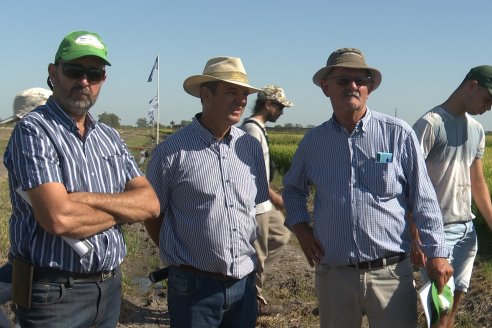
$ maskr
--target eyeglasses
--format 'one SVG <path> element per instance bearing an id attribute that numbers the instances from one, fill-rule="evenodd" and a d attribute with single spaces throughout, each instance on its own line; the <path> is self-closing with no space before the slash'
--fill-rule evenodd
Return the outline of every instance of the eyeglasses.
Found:
<path id="1" fill-rule="evenodd" d="M 61 63 L 63 73 L 66 77 L 77 80 L 81 79 L 85 76 L 89 83 L 98 83 L 102 81 L 105 77 L 105 69 L 99 68 L 85 68 L 82 66 L 75 64 L 65 63 Z"/>
<path id="2" fill-rule="evenodd" d="M 367 86 L 373 82 L 371 78 L 372 77 L 366 77 L 364 76 L 358 77 L 338 76 L 332 76 L 334 77 L 329 77 L 329 79 L 333 79 L 335 80 L 337 85 L 344 87 L 348 86 L 349 85 L 354 82 L 355 82 L 356 86 L 359 87 L 363 86 Z"/>

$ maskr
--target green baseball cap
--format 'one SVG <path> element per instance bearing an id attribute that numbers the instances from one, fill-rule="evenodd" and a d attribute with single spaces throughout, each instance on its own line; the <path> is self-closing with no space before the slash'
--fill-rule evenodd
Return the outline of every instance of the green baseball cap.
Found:
<path id="1" fill-rule="evenodd" d="M 492 66 L 486 65 L 483 65 L 472 68 L 468 74 L 466 75 L 465 80 L 475 80 L 479 83 L 478 84 L 488 89 L 491 94 L 492 94 Z"/>
<path id="2" fill-rule="evenodd" d="M 57 52 L 55 56 L 55 63 L 59 61 L 60 59 L 64 61 L 69 61 L 86 56 L 96 56 L 102 59 L 107 65 L 112 66 L 107 59 L 107 47 L 103 42 L 98 34 L 96 33 L 85 31 L 75 31 L 66 35 L 60 44 Z"/>
<path id="3" fill-rule="evenodd" d="M 438 322 L 442 314 L 446 313 L 452 310 L 453 304 L 454 295 L 451 287 L 447 284 L 445 285 L 441 294 L 438 293 L 437 285 L 435 281 L 433 281 L 431 287 L 432 306 L 431 321 L 431 326 Z"/>

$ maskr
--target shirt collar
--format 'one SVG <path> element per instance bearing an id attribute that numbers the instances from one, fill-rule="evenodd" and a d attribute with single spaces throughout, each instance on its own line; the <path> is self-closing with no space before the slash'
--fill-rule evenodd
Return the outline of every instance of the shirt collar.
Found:
<path id="1" fill-rule="evenodd" d="M 209 145 L 213 143 L 217 142 L 217 140 L 213 134 L 204 127 L 203 126 L 199 121 L 199 120 L 202 115 L 202 113 L 197 113 L 193 118 L 191 123 L 193 127 L 198 134 L 201 139 L 207 144 Z M 235 137 L 237 137 L 237 133 L 236 128 L 235 130 L 232 126 L 228 133 L 222 140 L 224 143 L 229 144 L 231 140 Z"/>
<path id="2" fill-rule="evenodd" d="M 52 114 L 54 116 L 66 127 L 68 131 L 78 132 L 78 128 L 76 123 L 74 119 L 65 112 L 57 103 L 51 95 L 47 100 L 46 105 L 48 109 Z M 85 123 L 86 127 L 90 130 L 94 129 L 97 123 L 94 119 L 90 113 L 87 113 Z"/>
<path id="3" fill-rule="evenodd" d="M 354 130 L 354 133 L 361 131 L 366 132 L 368 127 L 369 121 L 371 120 L 372 116 L 372 112 L 367 106 L 366 108 L 366 112 L 364 116 L 359 122 L 358 121 Z M 332 118 L 330 119 L 330 123 L 335 127 L 339 129 L 344 129 L 338 122 L 334 114 L 332 114 Z"/>

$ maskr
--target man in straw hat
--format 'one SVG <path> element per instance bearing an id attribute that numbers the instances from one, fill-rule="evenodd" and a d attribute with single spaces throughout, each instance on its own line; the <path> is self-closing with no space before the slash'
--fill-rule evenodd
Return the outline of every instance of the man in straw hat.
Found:
<path id="1" fill-rule="evenodd" d="M 270 187 L 269 190 L 269 200 L 256 206 L 256 217 L 258 224 L 257 235 L 257 239 L 253 244 L 258 255 L 259 263 L 257 272 L 256 283 L 257 293 L 259 308 L 259 315 L 271 315 L 283 312 L 283 306 L 279 304 L 274 304 L 268 303 L 263 291 L 263 286 L 266 278 L 266 274 L 273 266 L 278 259 L 290 238 L 290 230 L 286 228 L 284 224 L 285 218 L 281 211 L 285 208 L 282 197 L 276 191 Z M 265 165 L 267 170 L 267 178 L 271 182 L 275 173 L 275 166 L 273 161 L 270 156 L 270 152 L 265 123 L 270 122 L 276 122 L 278 118 L 282 115 L 285 107 L 292 107 L 294 104 L 285 97 L 284 91 L 281 87 L 274 85 L 267 85 L 258 93 L 256 102 L 253 108 L 253 114 L 243 122 L 242 129 L 257 139 L 261 144 L 265 161 Z"/>
<path id="2" fill-rule="evenodd" d="M 268 185 L 261 146 L 258 141 L 233 125 L 239 122 L 247 103 L 247 96 L 260 90 L 249 85 L 248 77 L 240 59 L 232 57 L 217 57 L 209 60 L 206 64 L 202 75 L 191 76 L 184 81 L 184 90 L 191 95 L 201 99 L 202 111 L 194 117 L 191 124 L 172 135 L 155 148 L 147 169 L 147 175 L 161 202 L 161 219 L 147 222 L 146 226 L 150 236 L 159 247 L 162 261 L 169 265 L 169 282 L 168 302 L 171 327 L 255 327 L 257 308 L 255 285 L 256 254 L 252 244 L 256 237 L 255 205 L 268 200 Z"/>
<path id="3" fill-rule="evenodd" d="M 321 327 L 360 327 L 363 314 L 367 315 L 371 327 L 415 327 L 417 322 L 416 293 L 413 282 L 412 265 L 408 256 L 411 246 L 410 228 L 405 216 L 408 211 L 412 211 L 415 224 L 420 231 L 423 252 L 429 257 L 427 268 L 429 276 L 436 279 L 441 290 L 453 272 L 447 260 L 448 252 L 445 246 L 441 216 L 435 193 L 427 174 L 424 161 L 418 147 L 418 142 L 410 126 L 401 120 L 370 110 L 366 104 L 369 94 L 379 87 L 382 77 L 379 71 L 368 66 L 360 49 L 344 48 L 335 51 L 328 58 L 327 65 L 314 74 L 313 81 L 331 101 L 333 112 L 332 118 L 307 133 L 299 145 L 284 181 L 283 195 L 287 214 L 286 224 L 293 230 L 310 265 L 316 264 L 316 292 L 318 300 Z M 310 217 L 306 205 L 311 185 L 315 188 L 314 212 L 313 216 L 314 228 L 310 225 Z"/>
<path id="4" fill-rule="evenodd" d="M 492 66 L 483 65 L 472 68 L 458 87 L 445 102 L 424 114 L 413 126 L 421 145 L 430 178 L 436 191 L 442 213 L 446 242 L 451 254 L 450 260 L 454 270 L 454 283 L 455 287 L 453 307 L 448 315 L 443 315 L 440 323 L 445 327 L 453 327 L 463 294 L 467 292 L 471 279 L 474 260 L 477 252 L 477 238 L 473 223 L 475 216 L 472 212 L 472 199 L 488 225 L 492 230 L 492 206 L 489 190 L 484 176 L 482 159 L 485 151 L 485 133 L 482 125 L 471 115 L 480 115 L 490 110 L 492 103 Z M 424 280 L 428 280 L 425 270 L 421 270 Z"/>
<path id="5" fill-rule="evenodd" d="M 17 317 L 21 327 L 115 327 L 119 321 L 122 277 L 120 265 L 127 253 L 122 228 L 122 224 L 138 222 L 157 217 L 159 213 L 159 204 L 153 188 L 138 167 L 127 147 L 115 130 L 96 121 L 88 111 L 96 101 L 106 77 L 107 49 L 98 34 L 86 31 L 76 31 L 66 35 L 60 44 L 53 63 L 48 64 L 49 78 L 53 92 L 45 104 L 26 114 L 17 124 L 13 131 L 4 156 L 4 164 L 8 170 L 10 193 L 13 212 L 10 221 L 10 243 L 9 260 L 13 261 L 13 300 L 18 305 Z"/>

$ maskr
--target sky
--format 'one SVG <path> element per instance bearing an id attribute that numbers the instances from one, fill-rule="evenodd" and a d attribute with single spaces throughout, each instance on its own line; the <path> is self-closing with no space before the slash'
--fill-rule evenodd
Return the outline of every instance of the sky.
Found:
<path id="1" fill-rule="evenodd" d="M 104 112 L 118 114 L 123 125 L 135 125 L 138 118 L 147 118 L 150 100 L 159 93 L 159 122 L 165 125 L 190 119 L 201 110 L 200 100 L 187 94 L 181 85 L 188 76 L 201 74 L 208 59 L 219 56 L 241 57 L 251 85 L 260 88 L 271 83 L 283 87 L 287 96 L 296 106 L 284 109 L 284 114 L 275 124 L 319 125 L 332 116 L 330 101 L 312 81 L 313 74 L 325 65 L 328 57 L 334 50 L 345 47 L 361 48 L 369 66 L 379 69 L 383 77 L 380 87 L 369 96 L 368 107 L 374 110 L 398 117 L 412 124 L 426 111 L 445 101 L 472 67 L 492 63 L 492 44 L 490 36 L 492 1 L 425 0 L 407 1 L 383 0 L 368 1 L 252 0 L 248 1 L 192 0 L 167 1 L 163 0 L 118 1 L 108 0 L 64 1 L 18 1 L 3 1 L 0 7 L 1 46 L 0 57 L 2 80 L 0 91 L 0 118 L 11 117 L 13 100 L 16 94 L 28 88 L 46 86 L 48 64 L 52 62 L 60 42 L 67 33 L 77 30 L 97 32 L 108 46 L 108 58 L 112 65 L 107 68 L 107 78 L 96 104 L 90 111 L 95 117 Z M 152 83 L 146 82 L 157 55 L 160 59 L 158 90 L 156 72 Z M 487 131 L 492 131 L 492 112 L 477 118 Z M 244 117 L 249 116 L 257 96 L 250 95 Z"/>

